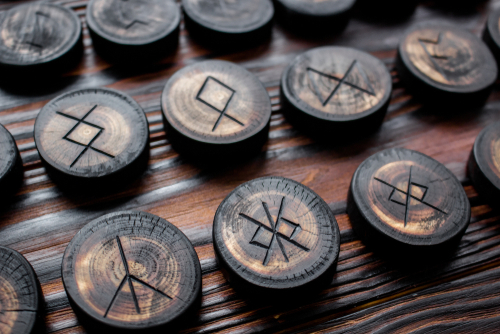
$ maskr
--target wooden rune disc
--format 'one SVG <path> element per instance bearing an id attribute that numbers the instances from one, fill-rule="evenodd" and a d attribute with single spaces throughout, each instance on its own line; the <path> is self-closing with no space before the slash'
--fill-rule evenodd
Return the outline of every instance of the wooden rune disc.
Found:
<path id="1" fill-rule="evenodd" d="M 274 14 L 274 8 L 271 0 L 182 0 L 182 4 L 186 26 L 191 36 L 208 46 L 219 47 L 233 48 L 237 45 L 252 45 L 257 43 L 270 36 L 272 25 L 272 21 Z"/>
<path id="2" fill-rule="evenodd" d="M 284 25 L 298 32 L 308 32 L 320 35 L 331 32 L 331 30 L 325 31 L 322 29 L 333 28 L 344 28 L 349 19 L 356 0 L 321 0 L 317 1 L 303 0 L 274 0 L 277 16 Z"/>
<path id="3" fill-rule="evenodd" d="M 487 127 L 480 133 L 475 142 L 468 164 L 468 173 L 470 178 L 478 192 L 490 201 L 496 204 L 500 197 L 500 121 Z"/>
<path id="4" fill-rule="evenodd" d="M 5 334 L 34 333 L 40 320 L 39 315 L 41 307 L 43 304 L 43 299 L 35 272 L 27 260 L 19 253 L 11 249 L 0 246 L 0 287 L 0 333 Z"/>
<path id="5" fill-rule="evenodd" d="M 483 39 L 486 43 L 492 52 L 498 62 L 500 59 L 500 9 L 493 11 L 489 14 L 487 22 L 485 28 L 483 32 Z"/>
<path id="6" fill-rule="evenodd" d="M 485 44 L 473 34 L 452 25 L 434 22 L 424 22 L 414 26 L 407 31 L 401 41 L 398 50 L 398 68 L 403 79 L 425 98 L 433 98 L 438 94 L 451 100 L 442 100 L 447 103 L 458 103 L 469 102 L 470 99 L 483 101 L 487 98 L 496 79 L 498 70 L 494 57 Z"/>
<path id="7" fill-rule="evenodd" d="M 72 63 L 80 56 L 83 49 L 82 42 L 82 30 L 80 20 L 73 11 L 62 6 L 43 2 L 38 2 L 16 6 L 5 12 L 0 18 L 0 65 L 2 69 L 19 70 L 25 69 L 30 71 L 43 68 L 57 71 L 68 63 Z"/>
<path id="8" fill-rule="evenodd" d="M 11 193 L 11 188 L 14 188 L 22 178 L 22 161 L 15 141 L 11 134 L 0 124 L 0 186 L 3 192 L 0 196 L 1 197 L 7 196 L 7 193 Z"/>
<path id="9" fill-rule="evenodd" d="M 469 201 L 461 184 L 449 170 L 437 161 L 421 153 L 406 149 L 396 148 L 382 151 L 365 160 L 357 169 L 352 179 L 349 193 L 348 210 L 353 226 L 360 237 L 380 247 L 409 246 L 421 249 L 451 244 L 460 239 L 469 224 L 471 213 Z"/>
<path id="10" fill-rule="evenodd" d="M 164 219 L 147 213 L 132 211 L 124 211 L 106 215 L 91 222 L 76 234 L 65 251 L 62 263 L 62 279 L 69 298 L 78 315 L 91 322 L 94 328 L 136 331 L 149 330 L 170 329 L 198 306 L 201 295 L 201 269 L 198 257 L 188 238 L 177 228 Z"/>
<path id="11" fill-rule="evenodd" d="M 247 154 L 249 150 L 258 150 L 264 144 L 268 136 L 271 113 L 271 103 L 268 93 L 256 76 L 236 64 L 224 61 L 211 60 L 193 64 L 182 69 L 173 75 L 167 83 L 163 92 L 161 102 L 167 133 L 172 143 L 187 154 L 200 155 L 216 153 L 226 154 L 230 152 L 236 154 Z"/>
<path id="12" fill-rule="evenodd" d="M 303 127 L 307 126 L 315 131 L 322 127 L 335 127 L 341 130 L 345 130 L 349 127 L 362 128 L 375 128 L 380 125 L 387 111 L 392 91 L 392 78 L 385 65 L 378 59 L 364 52 L 350 48 L 338 47 L 322 47 L 310 50 L 298 56 L 284 71 L 281 81 L 281 93 L 283 106 L 287 116 L 293 123 Z"/>
<path id="13" fill-rule="evenodd" d="M 330 280 L 336 267 L 340 245 L 340 234 L 336 219 L 329 207 L 317 194 L 305 186 L 292 180 L 280 177 L 265 177 L 250 181 L 239 186 L 224 199 L 214 216 L 213 237 L 216 254 L 230 282 L 248 289 L 268 293 L 285 292 L 319 285 Z"/>
<path id="14" fill-rule="evenodd" d="M 158 52 L 171 50 L 177 45 L 181 18 L 180 7 L 172 0 L 110 0 L 92 0 L 87 7 L 87 22 L 95 48 L 101 53 L 106 53 L 119 59 L 141 56 L 151 56 Z"/>
<path id="15" fill-rule="evenodd" d="M 130 96 L 112 89 L 102 88 L 96 88 L 71 91 L 57 97 L 44 106 L 36 119 L 34 131 L 35 143 L 43 161 L 56 171 L 66 175 L 89 180 L 109 176 L 123 170 L 127 170 L 143 159 L 147 159 L 149 150 L 149 127 L 144 111 Z"/>

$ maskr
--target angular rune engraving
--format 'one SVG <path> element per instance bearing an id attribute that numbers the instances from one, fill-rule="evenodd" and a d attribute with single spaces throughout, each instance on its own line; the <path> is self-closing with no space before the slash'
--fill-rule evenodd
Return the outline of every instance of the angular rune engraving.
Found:
<path id="1" fill-rule="evenodd" d="M 438 38 L 435 40 L 420 38 L 418 40 L 420 44 L 429 58 L 433 64 L 436 70 L 437 70 L 442 74 L 444 78 L 447 78 L 446 75 L 441 67 L 436 61 L 436 59 L 447 60 L 448 58 L 449 57 L 443 55 L 439 55 L 430 52 L 427 46 L 427 44 L 437 45 L 441 44 L 442 38 L 442 33 L 439 33 Z"/>
<path id="2" fill-rule="evenodd" d="M 147 3 L 144 3 L 141 7 L 142 1 L 140 0 L 120 0 L 120 11 L 123 21 L 125 25 L 125 29 L 129 29 L 133 26 L 137 24 L 148 25 L 147 18 L 144 13 L 144 9 L 147 8 Z"/>
<path id="3" fill-rule="evenodd" d="M 410 199 L 413 199 L 425 205 L 446 215 L 446 212 L 436 207 L 425 201 L 425 197 L 428 191 L 428 187 L 417 183 L 412 181 L 412 167 L 411 165 L 409 175 L 408 184 L 406 192 L 376 177 L 374 179 L 392 188 L 392 190 L 388 199 L 388 200 L 392 202 L 400 205 L 405 206 L 405 211 L 404 224 L 405 228 L 407 225 L 410 203 Z M 414 186 L 418 187 L 424 191 L 421 198 L 412 195 L 412 187 Z M 396 191 L 406 196 L 406 202 L 401 202 L 394 198 Z"/>
<path id="4" fill-rule="evenodd" d="M 300 233 L 302 229 L 300 225 L 293 222 L 283 217 L 283 212 L 285 205 L 285 198 L 283 196 L 276 221 L 274 222 L 269 210 L 268 204 L 266 202 L 262 202 L 267 218 L 271 228 L 253 218 L 241 213 L 239 215 L 250 222 L 258 226 L 256 231 L 249 243 L 267 250 L 266 255 L 263 261 L 263 265 L 266 266 L 270 260 L 275 243 L 277 242 L 286 262 L 289 262 L 289 260 L 281 239 L 282 239 L 303 250 L 309 252 L 310 250 L 306 247 L 293 240 L 298 233 Z M 263 244 L 257 240 L 261 234 L 266 231 L 272 233 L 272 239 L 268 245 Z M 282 222 L 294 229 L 289 237 L 280 232 L 280 226 Z"/>
<path id="5" fill-rule="evenodd" d="M 198 93 L 196 99 L 221 114 L 220 115 L 217 120 L 213 127 L 212 132 L 216 130 L 222 118 L 226 117 L 244 127 L 244 124 L 235 118 L 227 114 L 227 109 L 236 92 L 236 91 L 231 88 L 220 81 L 210 76 L 208 76 Z"/>
<path id="6" fill-rule="evenodd" d="M 110 154 L 91 146 L 95 141 L 105 129 L 97 125 L 90 123 L 84 120 L 97 108 L 98 105 L 96 105 L 90 109 L 90 110 L 83 118 L 79 119 L 73 116 L 65 114 L 61 112 L 56 112 L 57 114 L 79 122 L 62 138 L 72 143 L 85 147 L 82 151 L 72 163 L 70 166 L 70 168 L 74 166 L 82 156 L 86 153 L 88 149 L 92 149 L 92 150 L 109 157 L 114 159 L 114 156 Z M 86 143 L 82 143 L 78 141 L 71 138 L 72 133 L 80 126 L 85 126 L 88 128 L 85 130 L 94 135 L 92 139 Z"/>
<path id="7" fill-rule="evenodd" d="M 134 281 L 151 290 L 152 290 L 171 300 L 174 299 L 161 291 L 131 274 L 128 267 L 128 263 L 119 237 L 116 235 L 116 241 L 118 245 L 121 257 L 125 270 L 125 275 L 118 287 L 111 301 L 107 308 L 103 317 L 106 318 L 117 297 L 119 293 L 126 283 L 128 283 L 134 302 L 135 308 L 137 313 L 140 314 L 140 309 L 136 293 L 133 286 L 132 281 Z"/>
<path id="8" fill-rule="evenodd" d="M 21 43 L 29 45 L 31 49 L 31 47 L 37 48 L 39 53 L 42 53 L 44 47 L 43 42 L 41 38 L 43 35 L 43 31 L 44 29 L 42 24 L 42 20 L 50 18 L 49 14 L 44 13 L 40 11 L 36 11 L 34 15 L 34 19 L 35 23 L 32 31 L 25 33 L 23 38 L 21 38 Z"/>
<path id="9" fill-rule="evenodd" d="M 339 78 L 335 76 L 328 74 L 322 72 L 310 67 L 307 68 L 307 72 L 315 93 L 318 98 L 324 107 L 325 107 L 344 84 L 360 91 L 367 94 L 374 96 L 376 95 L 372 86 L 369 81 L 367 76 L 365 72 L 356 60 L 353 61 L 346 72 L 342 78 Z M 321 76 L 331 80 L 337 81 L 338 83 L 334 89 L 330 93 L 326 99 L 323 99 L 323 97 L 316 82 L 312 76 L 311 73 L 315 73 Z M 358 86 L 354 84 L 347 81 L 347 79 L 352 72 L 355 68 L 357 69 L 367 87 L 367 89 Z"/>

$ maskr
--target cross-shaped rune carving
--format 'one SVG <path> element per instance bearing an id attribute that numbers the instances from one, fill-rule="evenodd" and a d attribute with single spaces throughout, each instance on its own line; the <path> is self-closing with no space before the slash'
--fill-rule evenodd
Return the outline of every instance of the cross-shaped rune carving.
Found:
<path id="1" fill-rule="evenodd" d="M 132 281 L 134 281 L 151 290 L 152 290 L 171 300 L 174 299 L 161 291 L 131 274 L 128 267 L 128 263 L 119 237 L 116 235 L 116 240 L 118 245 L 121 257 L 125 270 L 125 275 L 118 287 L 110 303 L 105 312 L 104 317 L 108 317 L 107 316 L 117 297 L 119 293 L 126 283 L 128 283 L 133 299 L 137 314 L 141 314 L 140 309 L 136 293 L 133 286 Z"/>
<path id="2" fill-rule="evenodd" d="M 437 45 L 441 44 L 442 38 L 442 33 L 439 33 L 438 38 L 435 40 L 430 39 L 420 38 L 418 40 L 420 44 L 431 61 L 436 69 L 442 74 L 445 79 L 446 75 L 441 67 L 436 61 L 436 59 L 447 60 L 448 58 L 449 57 L 443 55 L 439 55 L 430 52 L 427 46 L 427 44 Z"/>
<path id="3" fill-rule="evenodd" d="M 425 205 L 446 215 L 448 214 L 441 209 L 434 206 L 424 200 L 428 192 L 428 187 L 417 183 L 412 180 L 412 167 L 411 165 L 409 175 L 408 184 L 406 192 L 392 185 L 387 182 L 375 177 L 374 179 L 392 188 L 392 190 L 388 199 L 388 200 L 392 202 L 400 205 L 405 206 L 405 211 L 404 226 L 406 227 L 408 219 L 409 209 L 410 203 L 410 199 L 413 199 Z M 424 190 L 422 195 L 420 198 L 412 195 L 412 187 L 414 186 L 418 187 Z M 403 203 L 392 197 L 398 192 L 406 196 L 406 201 Z"/>
<path id="4" fill-rule="evenodd" d="M 322 72 L 310 67 L 307 68 L 307 72 L 311 83 L 313 86 L 316 95 L 324 107 L 326 106 L 337 92 L 339 91 L 340 87 L 344 84 L 360 91 L 367 94 L 374 96 L 376 95 L 372 86 L 366 74 L 362 68 L 356 60 L 353 61 L 346 72 L 342 78 L 341 78 L 328 74 Z M 315 73 L 328 79 L 333 80 L 338 82 L 337 86 L 333 89 L 325 100 L 323 100 L 323 97 L 316 82 L 312 76 L 311 73 Z M 354 84 L 347 81 L 347 79 L 353 70 L 355 67 L 362 77 L 366 85 L 367 85 L 367 89 L 358 86 Z"/>
<path id="5" fill-rule="evenodd" d="M 84 120 L 97 108 L 98 105 L 96 105 L 91 108 L 83 118 L 79 119 L 73 116 L 65 114 L 61 112 L 56 112 L 57 114 L 68 118 L 77 121 L 77 124 L 62 138 L 72 143 L 85 147 L 80 153 L 70 166 L 70 168 L 74 166 L 82 156 L 86 153 L 88 149 L 92 149 L 92 150 L 109 157 L 114 159 L 114 156 L 110 154 L 91 146 L 95 141 L 105 129 L 97 125 L 90 123 Z M 99 131 L 95 135 L 87 144 L 81 143 L 77 141 L 72 139 L 69 137 L 82 123 L 93 128 L 97 129 Z"/>
<path id="6" fill-rule="evenodd" d="M 263 266 L 267 265 L 271 257 L 275 243 L 278 243 L 280 249 L 284 257 L 286 262 L 289 262 L 288 256 L 281 240 L 282 239 L 303 250 L 309 252 L 310 250 L 306 247 L 293 240 L 297 234 L 301 232 L 302 229 L 300 225 L 293 222 L 283 217 L 283 212 L 285 205 L 285 198 L 283 196 L 276 221 L 274 222 L 269 210 L 268 204 L 266 202 L 262 202 L 267 218 L 271 228 L 253 218 L 241 213 L 239 215 L 250 222 L 258 226 L 258 227 L 250 242 L 250 244 L 263 248 L 267 250 L 266 255 L 263 261 Z M 260 235 L 260 234 L 265 231 L 272 233 L 272 238 L 270 243 L 266 245 L 257 241 Z M 280 226 L 282 222 L 290 226 L 293 230 L 290 236 L 285 235 L 280 232 Z"/>
<path id="7" fill-rule="evenodd" d="M 208 76 L 198 93 L 196 99 L 219 113 L 221 113 L 213 127 L 212 132 L 216 130 L 219 124 L 223 117 L 226 117 L 239 125 L 244 126 L 244 124 L 235 118 L 227 114 L 227 109 L 236 92 L 236 91 L 231 88 L 220 81 L 211 76 Z M 216 92 L 225 93 L 221 100 L 213 96 Z M 214 104 L 221 103 L 222 108 L 214 105 Z"/>

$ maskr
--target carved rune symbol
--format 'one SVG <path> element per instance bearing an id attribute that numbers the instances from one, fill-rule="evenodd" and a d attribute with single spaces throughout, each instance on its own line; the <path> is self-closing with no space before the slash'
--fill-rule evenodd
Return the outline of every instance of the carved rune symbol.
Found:
<path id="1" fill-rule="evenodd" d="M 420 38 L 418 40 L 420 44 L 431 61 L 436 69 L 446 78 L 446 76 L 444 72 L 441 67 L 436 61 L 438 59 L 442 60 L 446 60 L 449 58 L 446 56 L 442 55 L 438 55 L 434 52 L 430 52 L 427 46 L 427 44 L 435 45 L 436 46 L 440 44 L 441 44 L 442 38 L 442 33 L 439 33 L 438 38 L 435 40 Z"/>
<path id="2" fill-rule="evenodd" d="M 392 188 L 392 190 L 388 199 L 388 200 L 392 202 L 400 205 L 405 206 L 405 211 L 404 226 L 406 227 L 408 219 L 409 210 L 410 204 L 410 199 L 413 199 L 425 205 L 446 215 L 446 212 L 432 205 L 424 200 L 429 188 L 425 186 L 412 181 L 412 167 L 411 165 L 409 175 L 408 184 L 406 192 L 392 185 L 387 182 L 375 177 L 374 179 Z M 412 195 L 412 188 L 415 186 L 424 191 L 420 198 Z M 393 198 L 396 192 L 398 192 L 406 196 L 406 200 L 404 203 L 397 200 Z"/>
<path id="3" fill-rule="evenodd" d="M 212 132 L 216 130 L 223 117 L 226 117 L 234 122 L 238 123 L 239 125 L 244 126 L 244 124 L 235 118 L 227 114 L 227 109 L 236 92 L 236 91 L 231 88 L 220 81 L 210 76 L 208 76 L 198 93 L 196 99 L 219 113 L 221 113 L 213 127 Z"/>
<path id="4" fill-rule="evenodd" d="M 286 241 L 307 252 L 311 251 L 306 247 L 293 240 L 297 234 L 301 232 L 302 229 L 300 225 L 293 222 L 283 217 L 283 212 L 285 204 L 285 198 L 283 196 L 276 221 L 274 222 L 269 210 L 268 203 L 262 202 L 267 218 L 271 228 L 253 218 L 241 213 L 239 215 L 250 222 L 258 226 L 258 228 L 249 243 L 267 250 L 266 255 L 263 261 L 263 265 L 266 266 L 270 260 L 275 243 L 277 242 L 286 262 L 289 262 L 289 260 L 281 239 Z M 265 231 L 273 233 L 271 241 L 268 245 L 261 243 L 257 240 L 260 234 Z M 280 226 L 282 222 L 290 226 L 293 230 L 290 236 L 286 236 L 280 232 Z"/>
<path id="5" fill-rule="evenodd" d="M 355 59 L 351 64 L 346 72 L 342 78 L 337 77 L 329 74 L 324 73 L 310 67 L 307 68 L 307 72 L 311 83 L 314 89 L 314 92 L 324 107 L 326 106 L 337 92 L 338 92 L 342 85 L 346 85 L 351 87 L 362 92 L 370 95 L 375 96 L 374 90 L 365 72 Z M 328 79 L 338 82 L 334 89 L 331 91 L 326 99 L 324 99 L 318 86 L 317 82 L 312 75 L 313 73 L 317 74 Z M 352 73 L 356 69 L 362 78 L 367 88 L 363 88 L 355 84 L 351 83 L 347 80 Z"/>
<path id="6" fill-rule="evenodd" d="M 129 29 L 136 24 L 148 25 L 147 18 L 143 11 L 147 7 L 147 3 L 146 3 L 141 0 L 120 0 L 120 11 L 122 18 L 122 20 L 125 25 L 125 29 Z"/>
<path id="7" fill-rule="evenodd" d="M 80 153 L 70 166 L 70 168 L 74 166 L 82 156 L 86 153 L 88 149 L 92 149 L 92 150 L 109 157 L 114 159 L 114 156 L 110 154 L 91 146 L 95 141 L 105 129 L 97 125 L 90 123 L 84 120 L 97 108 L 98 105 L 96 105 L 90 109 L 90 110 L 83 118 L 79 119 L 73 116 L 62 113 L 57 111 L 57 114 L 68 118 L 77 121 L 77 124 L 62 138 L 72 143 L 85 147 Z M 78 141 L 71 138 L 72 133 L 80 126 L 84 126 L 88 128 L 83 130 L 90 133 L 90 134 L 95 133 L 94 137 L 86 143 L 82 143 Z"/>
<path id="8" fill-rule="evenodd" d="M 134 301 L 136 312 L 140 315 L 140 308 L 138 302 L 137 296 L 134 289 L 132 282 L 133 281 L 140 284 L 145 287 L 156 292 L 165 297 L 171 300 L 174 299 L 161 291 L 131 274 L 130 273 L 127 260 L 119 237 L 116 235 L 116 239 L 119 249 L 123 265 L 124 265 L 126 274 L 119 285 L 110 303 L 107 308 L 105 313 L 103 317 L 107 317 L 107 316 L 117 297 L 119 293 L 127 281 Z"/>
<path id="9" fill-rule="evenodd" d="M 43 34 L 43 23 L 42 25 L 43 20 L 47 20 L 51 17 L 45 13 L 38 11 L 34 13 L 34 21 L 35 23 L 32 31 L 24 34 L 23 38 L 21 38 L 22 44 L 26 44 L 30 46 L 30 48 L 34 47 L 41 54 L 44 47 L 42 38 Z"/>

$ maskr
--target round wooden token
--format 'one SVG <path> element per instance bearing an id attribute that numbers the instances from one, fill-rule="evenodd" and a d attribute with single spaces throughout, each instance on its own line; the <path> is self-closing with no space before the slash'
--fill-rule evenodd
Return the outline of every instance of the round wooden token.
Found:
<path id="1" fill-rule="evenodd" d="M 385 65 L 378 59 L 364 52 L 350 48 L 338 47 L 321 47 L 306 52 L 298 56 L 283 73 L 281 81 L 281 89 L 282 103 L 288 118 L 295 124 L 302 127 L 308 127 L 318 133 L 318 128 L 335 127 L 339 130 L 377 128 L 382 122 L 388 107 L 392 90 L 392 78 Z"/>
<path id="2" fill-rule="evenodd" d="M 161 55 L 177 46 L 181 16 L 180 9 L 173 0 L 154 0 L 150 1 L 142 0 L 92 0 L 87 7 L 87 22 L 94 46 L 98 52 L 120 60 L 141 57 L 152 57 Z"/>
<path id="3" fill-rule="evenodd" d="M 480 133 L 475 142 L 468 164 L 468 173 L 470 178 L 478 192 L 491 202 L 497 203 L 500 198 L 500 121 L 487 127 Z"/>
<path id="4" fill-rule="evenodd" d="M 39 315 L 43 303 L 43 299 L 35 272 L 27 260 L 19 253 L 11 249 L 4 247 L 0 247 L 0 288 L 0 331 L 2 334 L 35 333 L 40 320 Z"/>
<path id="5" fill-rule="evenodd" d="M 55 171 L 64 175 L 86 179 L 100 179 L 124 171 L 129 171 L 143 160 L 147 160 L 149 151 L 149 127 L 144 111 L 130 96 L 112 89 L 101 88 L 70 91 L 57 97 L 44 106 L 37 117 L 34 130 L 35 143 L 43 161 Z"/>
<path id="6" fill-rule="evenodd" d="M 269 293 L 297 291 L 306 288 L 317 287 L 330 280 L 336 267 L 340 244 L 340 233 L 335 217 L 326 203 L 313 191 L 300 183 L 281 177 L 265 177 L 250 181 L 239 186 L 221 203 L 215 215 L 213 229 L 213 237 L 216 254 L 230 282 L 247 290 Z"/>
<path id="7" fill-rule="evenodd" d="M 379 247 L 405 246 L 418 248 L 419 250 L 430 249 L 439 246 L 448 246 L 461 238 L 470 221 L 471 211 L 469 201 L 461 184 L 449 170 L 437 161 L 421 153 L 405 149 L 396 148 L 382 151 L 365 160 L 356 170 L 351 183 L 348 202 L 348 210 L 353 226 L 360 237 Z"/>
<path id="8" fill-rule="evenodd" d="M 227 154 L 249 154 L 250 151 L 259 150 L 267 139 L 271 114 L 271 103 L 268 93 L 256 76 L 237 65 L 229 62 L 212 60 L 197 63 L 186 67 L 174 74 L 167 83 L 163 92 L 161 102 L 167 133 L 172 143 L 184 153 L 194 155 L 210 155 L 215 153 L 230 156 Z"/>
<path id="9" fill-rule="evenodd" d="M 424 22 L 414 26 L 407 31 L 401 41 L 398 50 L 398 68 L 402 79 L 415 89 L 415 93 L 419 93 L 422 98 L 432 99 L 433 103 L 439 102 L 435 97 L 439 94 L 443 103 L 469 103 L 484 102 L 488 96 L 497 77 L 497 66 L 493 55 L 483 42 L 474 35 L 455 26 L 436 22 Z"/>
<path id="10" fill-rule="evenodd" d="M 193 311 L 199 304 L 201 293 L 201 268 L 196 252 L 187 237 L 173 225 L 161 218 L 147 213 L 131 211 L 124 211 L 106 215 L 91 222 L 76 234 L 65 251 L 62 264 L 62 279 L 69 298 L 78 315 L 91 322 L 94 328 L 136 331 L 147 330 L 172 329 L 183 317 Z"/>
<path id="11" fill-rule="evenodd" d="M 318 1 L 300 0 L 274 0 L 275 5 L 278 18 L 286 27 L 299 32 L 313 33 L 319 35 L 323 35 L 338 29 L 344 28 L 350 18 L 352 10 L 357 0 L 322 0 Z"/>
<path id="12" fill-rule="evenodd" d="M 500 59 L 500 9 L 493 11 L 489 14 L 488 18 L 483 34 L 483 39 L 486 43 L 492 52 L 498 62 Z"/>
<path id="13" fill-rule="evenodd" d="M 268 0 L 182 0 L 182 4 L 186 27 L 189 31 L 190 35 L 209 47 L 219 47 L 232 48 L 243 45 L 247 46 L 256 44 L 264 39 L 269 37 L 271 32 L 274 9 L 272 2 Z"/>
<path id="14" fill-rule="evenodd" d="M 83 49 L 82 40 L 82 30 L 80 20 L 73 11 L 62 6 L 43 2 L 38 2 L 16 6 L 5 12 L 0 18 L 0 65 L 2 70 L 25 71 L 42 70 L 58 71 L 70 64 L 74 65 L 81 55 Z"/>
<path id="15" fill-rule="evenodd" d="M 22 161 L 15 141 L 11 134 L 0 124 L 0 186 L 2 190 L 0 197 L 3 197 L 15 189 L 22 177 Z"/>

